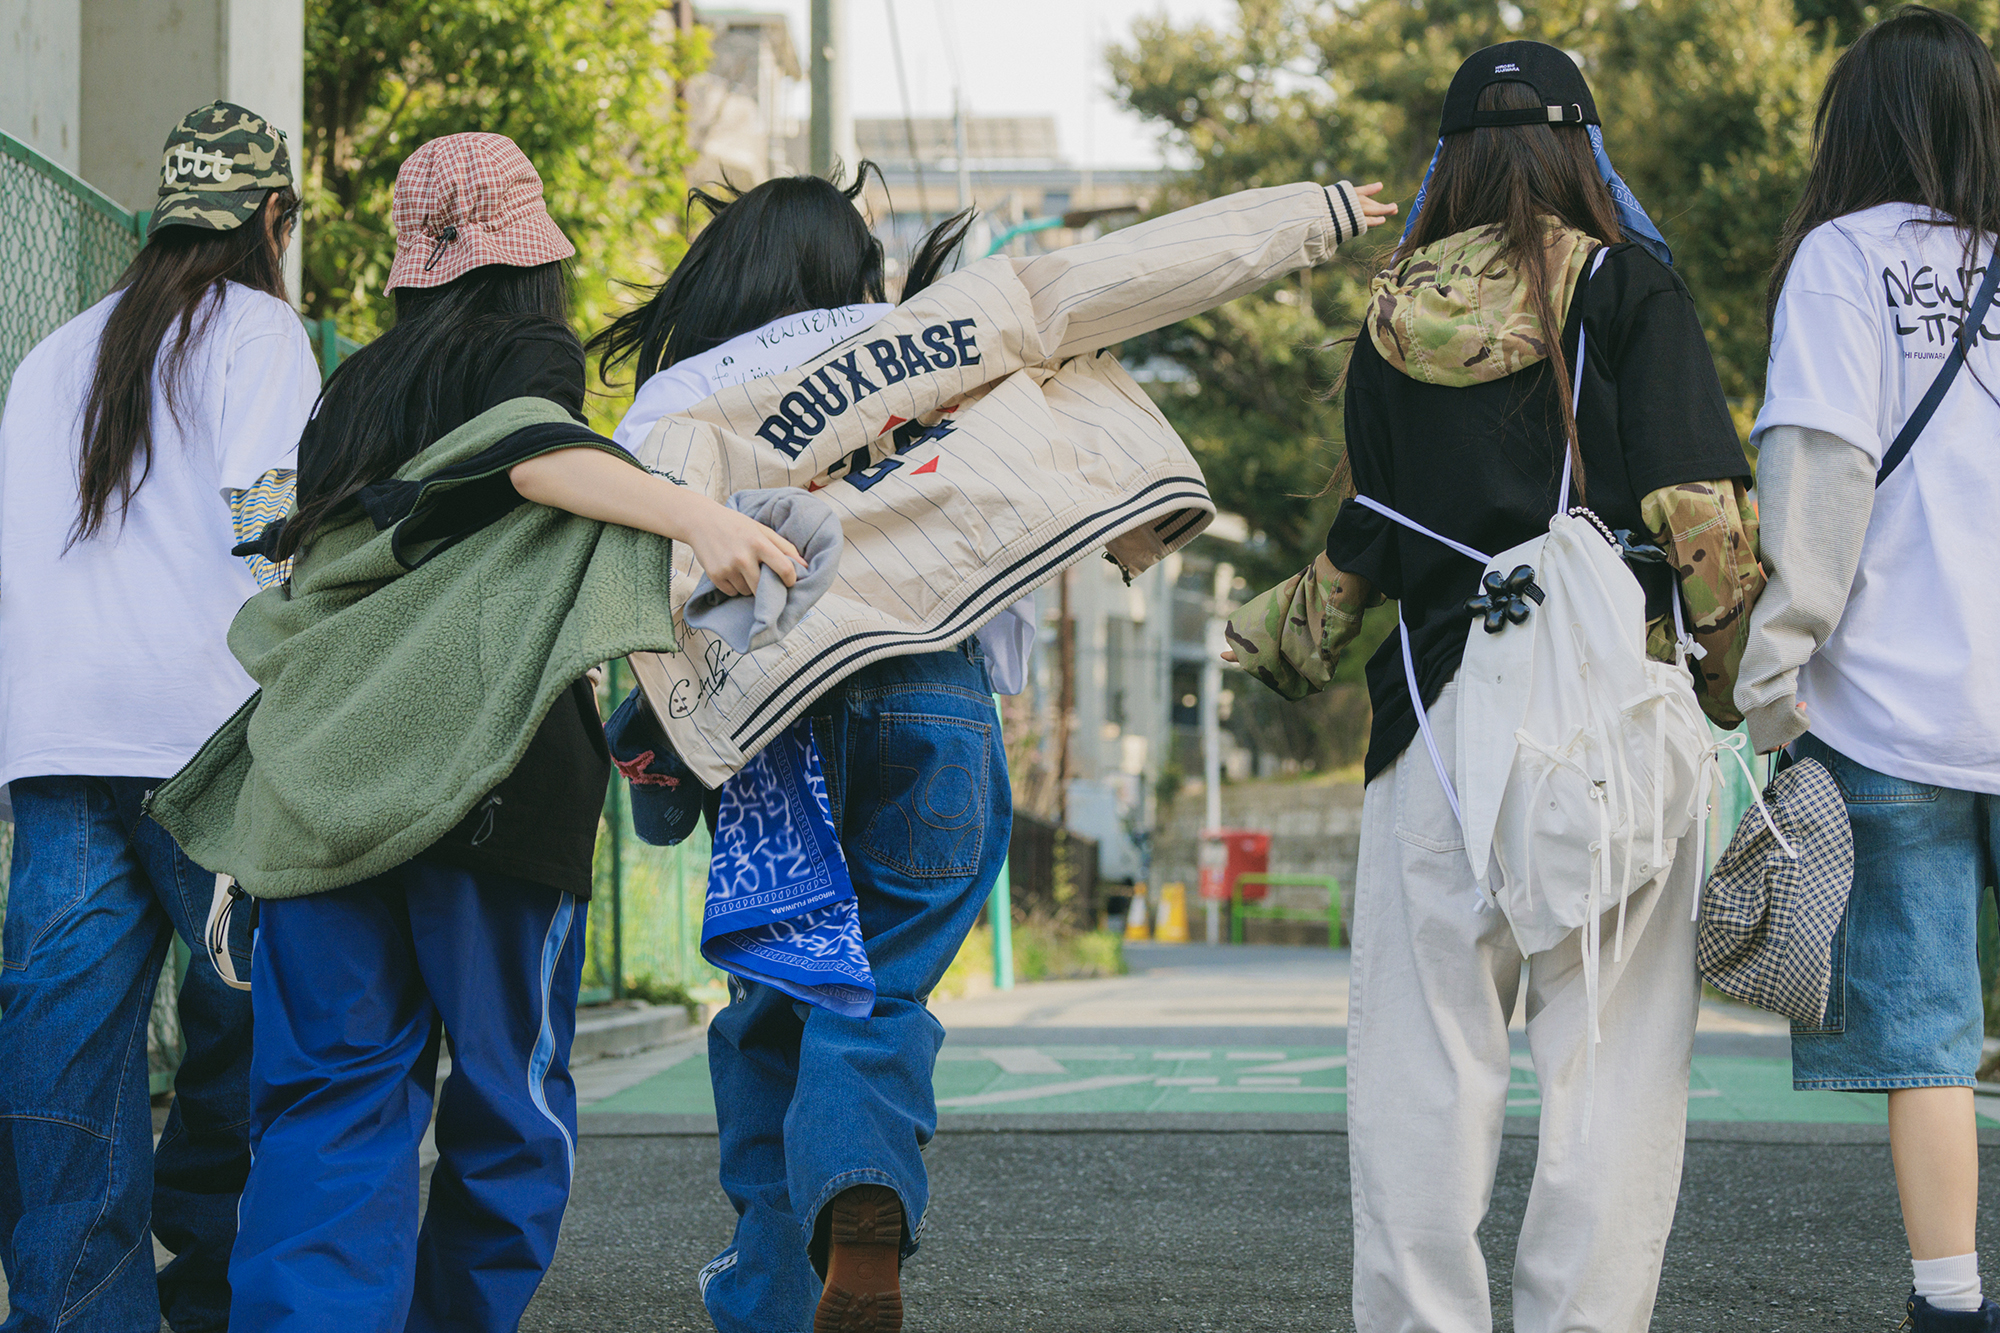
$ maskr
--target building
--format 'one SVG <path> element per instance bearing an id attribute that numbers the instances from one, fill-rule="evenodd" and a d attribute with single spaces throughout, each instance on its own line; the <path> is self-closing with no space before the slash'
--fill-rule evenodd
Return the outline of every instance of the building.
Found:
<path id="1" fill-rule="evenodd" d="M 703 10 L 696 13 L 697 23 L 710 30 L 711 59 L 707 70 L 688 80 L 684 90 L 691 139 L 700 154 L 687 175 L 690 186 L 703 187 L 726 183 L 745 188 L 771 178 L 805 170 L 803 126 L 789 113 L 792 88 L 804 77 L 785 13 L 741 10 Z"/>
<path id="2" fill-rule="evenodd" d="M 1149 207 L 1166 173 L 1154 169 L 1104 170 L 1073 165 L 1062 156 L 1054 116 L 966 116 L 963 162 L 958 148 L 958 123 L 951 117 L 856 119 L 855 136 L 859 156 L 880 166 L 882 178 L 871 182 L 862 200 L 897 269 L 929 226 L 971 204 L 981 215 L 968 241 L 968 252 L 976 258 L 1001 245 L 1018 255 L 1059 248 L 1097 234 L 1105 223 L 1134 217 Z"/>
<path id="3" fill-rule="evenodd" d="M 189 111 L 218 98 L 253 108 L 298 142 L 304 123 L 304 0 L 0 0 L 0 127 L 64 169 L 81 177 L 128 210 L 150 210 L 158 194 L 162 146 L 169 128 Z M 295 246 L 289 260 L 291 286 L 297 291 L 299 251 Z"/>

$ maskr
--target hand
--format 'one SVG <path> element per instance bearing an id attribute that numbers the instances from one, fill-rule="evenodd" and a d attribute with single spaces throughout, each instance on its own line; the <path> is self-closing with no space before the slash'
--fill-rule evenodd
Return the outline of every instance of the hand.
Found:
<path id="1" fill-rule="evenodd" d="M 1399 206 L 1394 202 L 1382 202 L 1373 197 L 1385 188 L 1380 181 L 1355 188 L 1355 193 L 1361 197 L 1360 203 L 1364 230 L 1381 225 L 1397 212 Z"/>
<path id="2" fill-rule="evenodd" d="M 770 528 L 719 503 L 703 498 L 704 506 L 685 523 L 687 540 L 700 566 L 717 588 L 731 596 L 754 595 L 762 567 L 769 566 L 789 588 L 806 566 L 794 545 Z"/>
<path id="3" fill-rule="evenodd" d="M 1233 649 L 1225 649 L 1220 655 L 1222 661 L 1232 664 L 1238 663 L 1239 659 Z"/>

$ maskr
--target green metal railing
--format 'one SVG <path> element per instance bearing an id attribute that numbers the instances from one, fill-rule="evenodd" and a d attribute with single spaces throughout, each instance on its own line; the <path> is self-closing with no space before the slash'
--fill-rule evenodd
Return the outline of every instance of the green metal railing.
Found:
<path id="1" fill-rule="evenodd" d="M 1324 922 L 1328 930 L 1328 947 L 1337 949 L 1343 945 L 1342 894 L 1338 876 L 1311 874 L 1276 874 L 1251 872 L 1238 875 L 1231 889 L 1231 942 L 1244 944 L 1245 921 L 1250 919 L 1313 922 Z M 1244 888 L 1251 885 L 1313 887 L 1323 890 L 1327 900 L 1326 907 L 1300 908 L 1272 904 L 1268 896 L 1261 902 L 1245 902 Z"/>

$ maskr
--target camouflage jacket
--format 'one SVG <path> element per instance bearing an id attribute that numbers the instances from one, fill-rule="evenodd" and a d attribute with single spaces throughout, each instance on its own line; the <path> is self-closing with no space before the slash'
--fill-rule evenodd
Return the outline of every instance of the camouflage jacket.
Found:
<path id="1" fill-rule="evenodd" d="M 1758 519 L 1754 501 L 1735 479 L 1687 483 L 1654 491 L 1642 500 L 1642 519 L 1656 543 L 1666 550 L 1677 573 L 1693 639 L 1705 655 L 1689 661 L 1702 711 L 1719 726 L 1731 730 L 1743 720 L 1732 696 L 1749 633 L 1750 613 L 1766 582 L 1757 551 Z M 1663 617 L 1649 625 L 1648 654 L 1658 660 L 1672 660 L 1675 634 L 1670 617 Z"/>
<path id="2" fill-rule="evenodd" d="M 1718 725 L 1730 729 L 1742 721 L 1731 696 L 1748 635 L 1750 612 L 1765 583 L 1756 555 L 1757 519 L 1754 503 L 1734 479 L 1683 484 L 1654 491 L 1642 500 L 1642 517 L 1655 541 L 1669 552 L 1691 620 L 1688 629 L 1706 656 L 1690 661 L 1702 710 Z M 1248 601 L 1230 617 L 1224 632 L 1240 666 L 1286 699 L 1299 700 L 1329 685 L 1341 654 L 1358 634 L 1364 610 L 1385 600 L 1365 579 L 1336 570 L 1323 552 L 1300 574 Z M 1670 616 L 1649 625 L 1648 654 L 1657 660 L 1673 660 L 1675 636 Z"/>
<path id="3" fill-rule="evenodd" d="M 1365 325 L 1373 345 L 1389 364 L 1416 381 L 1456 387 L 1502 379 L 1548 358 L 1550 340 L 1537 315 L 1529 286 L 1502 261 L 1498 226 L 1462 231 L 1423 248 L 1372 279 Z M 1584 233 L 1547 220 L 1546 273 L 1548 306 L 1561 320 L 1597 242 Z"/>
<path id="4" fill-rule="evenodd" d="M 1225 636 L 1242 667 L 1286 699 L 1296 701 L 1327 687 L 1341 654 L 1358 633 L 1365 610 L 1385 600 L 1365 579 L 1336 570 L 1323 551 L 1299 574 L 1238 608 L 1225 626 Z"/>

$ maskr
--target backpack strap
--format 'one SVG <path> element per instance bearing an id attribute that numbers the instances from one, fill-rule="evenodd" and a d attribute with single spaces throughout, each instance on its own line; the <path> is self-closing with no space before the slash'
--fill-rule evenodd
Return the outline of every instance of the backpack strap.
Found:
<path id="1" fill-rule="evenodd" d="M 1954 340 L 1954 346 L 1923 399 L 1901 429 L 1883 458 L 1875 483 L 1878 489 L 1906 456 L 1935 413 L 1963 365 L 2000 288 L 2000 249 L 1989 256 L 1983 283 L 1965 315 Z"/>
<path id="2" fill-rule="evenodd" d="M 1572 427 L 1580 432 L 1580 424 L 1576 424 L 1580 410 L 1582 378 L 1586 347 L 1586 329 L 1580 317 L 1577 350 L 1574 364 L 1571 368 L 1572 392 Z M 1573 457 L 1580 451 L 1580 438 L 1573 451 L 1565 441 L 1564 457 L 1557 513 L 1567 513 L 1570 507 Z M 1582 281 L 1587 283 L 1597 272 L 1607 255 L 1608 247 L 1601 245 L 1595 253 L 1589 268 Z"/>

